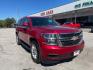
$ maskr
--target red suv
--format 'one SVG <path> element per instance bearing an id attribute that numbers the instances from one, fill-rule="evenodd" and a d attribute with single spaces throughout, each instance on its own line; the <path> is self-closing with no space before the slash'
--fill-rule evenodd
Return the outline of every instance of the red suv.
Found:
<path id="1" fill-rule="evenodd" d="M 79 29 L 78 29 L 67 27 L 60 26 L 56 21 L 46 17 L 25 17 L 21 19 L 20 19 L 17 24 L 16 29 L 16 34 L 17 44 L 19 44 L 19 45 L 23 43 L 26 44 L 29 49 L 31 53 L 31 56 L 34 62 L 38 63 L 41 62 L 52 61 L 56 61 L 57 59 L 57 61 L 65 59 L 68 59 L 76 56 L 79 55 L 81 51 L 82 51 L 84 47 L 84 43 L 82 31 Z"/>

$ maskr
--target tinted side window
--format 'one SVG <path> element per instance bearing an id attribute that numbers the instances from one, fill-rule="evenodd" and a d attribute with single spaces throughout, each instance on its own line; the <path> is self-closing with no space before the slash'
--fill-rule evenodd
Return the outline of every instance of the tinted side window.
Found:
<path id="1" fill-rule="evenodd" d="M 25 18 L 24 18 L 20 20 L 19 20 L 17 24 L 20 26 L 24 25 L 22 24 L 26 22 L 27 23 L 29 23 L 29 19 Z"/>
<path id="2" fill-rule="evenodd" d="M 17 25 L 20 26 L 22 25 L 23 21 L 23 19 L 22 19 L 18 21 Z"/>
<path id="3" fill-rule="evenodd" d="M 29 19 L 27 17 L 26 19 L 25 17 L 24 22 L 29 23 Z"/>
<path id="4" fill-rule="evenodd" d="M 29 19 L 27 18 L 23 18 L 21 22 L 21 25 L 23 25 L 23 23 L 28 23 L 29 25 Z"/>
<path id="5" fill-rule="evenodd" d="M 20 25 L 20 21 L 22 20 L 18 20 L 17 25 Z"/>
<path id="6" fill-rule="evenodd" d="M 23 19 L 25 18 L 21 19 L 20 24 L 22 26 L 25 20 Z"/>

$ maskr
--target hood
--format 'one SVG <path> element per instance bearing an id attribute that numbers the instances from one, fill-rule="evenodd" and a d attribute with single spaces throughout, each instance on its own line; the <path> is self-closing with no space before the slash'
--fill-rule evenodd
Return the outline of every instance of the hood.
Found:
<path id="1" fill-rule="evenodd" d="M 43 26 L 39 27 L 35 27 L 39 29 L 38 30 L 44 33 L 47 33 L 45 32 L 50 33 L 68 33 L 79 32 L 80 30 L 80 29 L 68 27 L 58 26 Z"/>

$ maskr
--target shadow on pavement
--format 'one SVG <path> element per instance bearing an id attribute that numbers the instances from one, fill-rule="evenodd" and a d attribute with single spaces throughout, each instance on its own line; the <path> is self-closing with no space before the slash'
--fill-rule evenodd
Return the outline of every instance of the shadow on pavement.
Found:
<path id="1" fill-rule="evenodd" d="M 53 66 L 58 64 L 65 63 L 69 62 L 73 60 L 73 58 L 69 58 L 71 59 L 65 59 L 60 61 L 56 61 L 45 63 L 41 63 L 41 65 L 46 67 L 49 66 Z"/>
<path id="2" fill-rule="evenodd" d="M 22 49 L 23 47 L 26 52 L 30 53 L 30 48 L 28 48 L 28 46 L 22 43 L 21 45 Z"/>

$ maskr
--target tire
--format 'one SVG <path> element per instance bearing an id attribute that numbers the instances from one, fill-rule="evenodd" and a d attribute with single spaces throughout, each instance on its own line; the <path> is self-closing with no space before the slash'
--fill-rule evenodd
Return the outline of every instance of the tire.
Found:
<path id="1" fill-rule="evenodd" d="M 91 33 L 93 33 L 93 29 L 91 29 Z"/>
<path id="2" fill-rule="evenodd" d="M 40 63 L 40 57 L 39 50 L 39 46 L 37 42 L 36 41 L 32 41 L 31 44 L 30 48 L 31 56 L 32 60 L 36 63 L 38 63 L 36 64 Z"/>
<path id="3" fill-rule="evenodd" d="M 16 37 L 16 41 L 18 45 L 21 45 L 21 41 L 18 36 L 17 34 Z"/>

